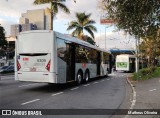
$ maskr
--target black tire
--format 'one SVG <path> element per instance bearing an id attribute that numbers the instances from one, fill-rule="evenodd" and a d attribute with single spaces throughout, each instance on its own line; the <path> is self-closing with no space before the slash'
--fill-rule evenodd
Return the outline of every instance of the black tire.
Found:
<path id="1" fill-rule="evenodd" d="M 81 84 L 83 79 L 82 72 L 80 70 L 77 74 L 76 81 L 77 85 L 80 85 Z"/>
<path id="2" fill-rule="evenodd" d="M 90 74 L 88 70 L 87 72 L 86 70 L 85 75 L 84 81 L 87 83 L 88 82 L 90 78 Z"/>

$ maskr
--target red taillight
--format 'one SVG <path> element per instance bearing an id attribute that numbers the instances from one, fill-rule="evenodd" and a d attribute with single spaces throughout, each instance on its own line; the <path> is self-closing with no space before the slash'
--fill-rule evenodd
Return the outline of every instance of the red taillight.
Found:
<path id="1" fill-rule="evenodd" d="M 47 70 L 50 71 L 50 62 L 52 61 L 49 61 L 46 67 Z"/>
<path id="2" fill-rule="evenodd" d="M 18 60 L 17 61 L 17 71 L 19 71 L 21 67 L 21 66 Z"/>

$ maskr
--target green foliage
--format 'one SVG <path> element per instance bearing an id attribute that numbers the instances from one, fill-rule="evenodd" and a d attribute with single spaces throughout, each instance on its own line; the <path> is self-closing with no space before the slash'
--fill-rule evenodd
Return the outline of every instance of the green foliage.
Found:
<path id="1" fill-rule="evenodd" d="M 5 39 L 5 32 L 4 28 L 0 25 L 0 49 L 1 51 L 6 49 L 7 43 L 7 41 Z"/>
<path id="2" fill-rule="evenodd" d="M 53 14 L 57 14 L 58 12 L 58 8 L 59 8 L 65 12 L 66 13 L 70 13 L 69 9 L 67 8 L 63 2 L 63 0 L 35 0 L 34 3 L 36 5 L 44 4 L 49 3 L 51 4 L 51 12 L 53 12 Z"/>
<path id="3" fill-rule="evenodd" d="M 95 45 L 95 44 L 94 40 L 90 37 L 86 35 L 85 34 L 82 38 L 83 40 L 93 45 Z"/>
<path id="4" fill-rule="evenodd" d="M 160 67 L 152 67 L 154 66 L 151 67 L 142 69 L 137 73 L 133 73 L 133 79 L 136 80 L 143 80 L 150 79 L 156 77 L 160 77 Z"/>
<path id="5" fill-rule="evenodd" d="M 100 0 L 100 8 L 103 9 L 106 14 L 106 18 L 115 21 L 115 25 L 117 26 L 118 30 L 123 30 L 131 35 L 135 36 L 138 41 L 141 37 L 142 44 L 141 42 L 140 48 L 141 56 L 142 54 L 144 58 L 148 57 L 148 64 L 149 66 L 154 65 L 154 61 L 155 57 L 157 58 L 160 54 L 160 45 L 159 47 L 160 41 L 160 0 Z"/>
<path id="6" fill-rule="evenodd" d="M 118 29 L 121 29 L 127 32 L 132 35 L 139 37 L 146 37 L 152 35 L 158 36 L 157 35 L 157 30 L 159 29 L 160 23 L 160 4 L 160 0 L 101 0 L 101 9 L 103 9 L 107 14 L 106 18 L 111 19 L 116 22 L 116 25 Z"/>
<path id="7" fill-rule="evenodd" d="M 143 76 L 153 73 L 155 71 L 155 67 L 151 66 L 153 67 L 145 68 L 140 70 L 141 75 Z"/>
<path id="8" fill-rule="evenodd" d="M 159 47 L 160 41 L 160 37 L 158 37 L 155 39 L 152 37 L 148 37 L 150 38 L 143 38 L 143 41 L 142 39 L 140 46 L 139 44 L 140 50 L 140 52 L 143 57 L 143 58 L 148 60 L 148 65 L 154 65 L 154 63 L 153 63 L 156 57 L 157 59 L 160 55 L 160 45 Z"/>
<path id="9" fill-rule="evenodd" d="M 91 19 L 90 20 L 91 14 L 86 14 L 85 12 L 81 13 L 76 13 L 76 19 L 78 20 L 74 21 L 71 21 L 70 25 L 68 26 L 67 30 L 73 30 L 72 35 L 73 36 L 77 37 L 81 39 L 82 39 L 84 35 L 83 30 L 87 31 L 91 36 L 94 40 L 94 33 L 92 33 L 97 31 L 97 28 L 94 26 L 92 25 L 95 24 L 95 21 Z"/>

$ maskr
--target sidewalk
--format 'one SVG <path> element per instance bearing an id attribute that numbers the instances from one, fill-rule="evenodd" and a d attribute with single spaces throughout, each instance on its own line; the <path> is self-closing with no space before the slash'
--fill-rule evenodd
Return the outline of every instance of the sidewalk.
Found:
<path id="1" fill-rule="evenodd" d="M 151 79 L 142 81 L 135 81 L 137 82 L 131 81 L 131 82 L 134 88 L 135 88 L 136 94 L 136 99 L 135 104 L 133 108 L 134 109 L 160 109 L 160 78 L 153 78 L 155 79 Z M 160 118 L 160 116 L 158 115 L 132 115 L 134 116 L 129 116 L 129 118 Z"/>

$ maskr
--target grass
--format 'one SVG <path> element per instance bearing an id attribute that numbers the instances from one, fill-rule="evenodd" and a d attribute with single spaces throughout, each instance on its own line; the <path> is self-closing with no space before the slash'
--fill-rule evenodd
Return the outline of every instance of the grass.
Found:
<path id="1" fill-rule="evenodd" d="M 144 80 L 151 79 L 156 77 L 160 77 L 160 67 L 155 67 L 154 70 L 149 69 L 151 68 L 146 68 L 142 69 L 137 73 L 133 73 L 133 80 Z"/>

